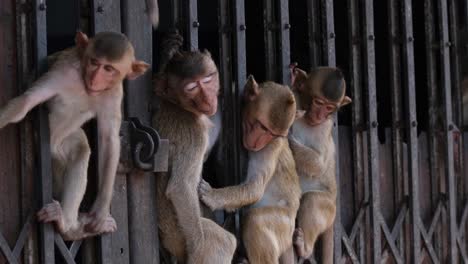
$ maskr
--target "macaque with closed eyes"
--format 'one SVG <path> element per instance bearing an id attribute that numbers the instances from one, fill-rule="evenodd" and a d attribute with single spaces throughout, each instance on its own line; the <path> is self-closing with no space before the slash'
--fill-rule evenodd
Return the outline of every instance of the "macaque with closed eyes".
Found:
<path id="1" fill-rule="evenodd" d="M 323 250 L 323 263 L 333 263 L 333 226 L 336 210 L 336 199 L 337 189 L 335 175 L 336 169 L 335 146 L 332 134 L 333 124 L 332 114 L 336 112 L 341 107 L 350 103 L 351 99 L 345 95 L 346 84 L 340 69 L 329 67 L 320 67 L 313 70 L 308 74 L 298 68 L 292 68 L 292 85 L 298 104 L 298 110 L 306 112 L 294 122 L 289 134 L 290 146 L 296 162 L 296 168 L 299 176 L 302 193 L 300 206 L 297 216 L 297 224 L 293 240 L 298 257 L 307 258 L 311 256 L 318 236 L 327 231 L 324 237 Z"/>
<path id="2" fill-rule="evenodd" d="M 219 88 L 219 80 L 217 67 L 208 52 L 192 51 L 179 51 L 182 41 L 180 36 L 176 34 L 164 41 L 161 49 L 166 52 L 161 55 L 162 66 L 160 72 L 156 78 L 155 85 L 156 94 L 160 97 L 160 106 L 153 118 L 153 125 L 158 131 L 162 137 L 169 139 L 170 144 L 169 155 L 169 166 L 168 173 L 157 173 L 157 191 L 158 223 L 160 239 L 163 247 L 176 257 L 178 263 L 231 263 L 236 246 L 236 240 L 234 236 L 211 220 L 201 216 L 199 197 L 197 191 L 197 187 L 200 181 L 204 158 L 208 145 L 208 136 L 209 130 L 212 125 L 208 117 L 214 115 L 217 110 L 217 99 Z"/>
<path id="3" fill-rule="evenodd" d="M 291 247 L 296 213 L 299 206 L 300 192 L 299 182 L 293 157 L 289 146 L 287 137 L 288 131 L 294 120 L 296 111 L 296 104 L 293 94 L 288 87 L 271 82 L 257 84 L 252 76 L 250 76 L 245 87 L 244 94 L 245 105 L 243 109 L 243 145 L 249 152 L 248 170 L 245 182 L 237 186 L 233 186 L 217 189 L 212 188 L 207 182 L 202 181 L 199 188 L 200 198 L 211 210 L 220 209 L 231 211 L 248 205 L 243 223 L 243 238 L 249 263 L 278 263 L 280 257 L 287 249 Z"/>
<path id="4" fill-rule="evenodd" d="M 116 231 L 116 223 L 110 215 L 110 205 L 120 150 L 119 132 L 121 121 L 121 104 L 123 92 L 122 83 L 123 79 L 135 79 L 146 71 L 150 65 L 135 59 L 133 47 L 126 37 L 120 33 L 108 32 L 99 33 L 91 39 L 79 31 L 76 35 L 76 46 L 61 52 L 48 72 L 40 78 L 22 95 L 11 100 L 7 105 L 0 109 L 0 129 L 10 123 L 19 122 L 32 108 L 41 103 L 46 102 L 49 110 L 50 139 L 54 185 L 53 190 L 55 201 L 44 206 L 38 213 L 38 219 L 43 222 L 55 222 L 58 231 L 68 240 L 75 240 L 102 233 Z M 79 207 L 85 192 L 87 180 L 87 172 L 90 150 L 86 136 L 81 126 L 91 118 L 97 118 L 99 144 L 99 174 L 102 180 L 98 188 L 97 196 L 89 213 L 78 213 Z"/>

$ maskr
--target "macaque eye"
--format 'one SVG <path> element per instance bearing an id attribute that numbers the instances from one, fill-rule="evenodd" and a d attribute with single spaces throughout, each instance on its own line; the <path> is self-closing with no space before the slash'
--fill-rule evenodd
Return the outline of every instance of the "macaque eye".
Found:
<path id="1" fill-rule="evenodd" d="M 104 70 L 109 73 L 113 73 L 114 72 L 114 68 L 112 66 L 108 65 L 106 65 L 105 67 L 104 65 Z"/>
<path id="2" fill-rule="evenodd" d="M 334 111 L 336 107 L 331 105 L 327 105 L 326 108 L 327 111 L 332 112 Z"/>
<path id="3" fill-rule="evenodd" d="M 195 82 L 192 82 L 188 83 L 186 86 L 185 84 L 184 90 L 186 91 L 190 91 L 188 92 L 195 90 L 195 88 L 199 85 Z"/>
<path id="4" fill-rule="evenodd" d="M 206 77 L 202 79 L 201 78 L 201 82 L 205 84 L 208 83 L 210 83 L 212 80 L 213 79 L 213 75 L 211 75 Z"/>
<path id="5" fill-rule="evenodd" d="M 264 131 L 268 131 L 268 128 L 264 126 L 261 122 L 257 121 L 260 127 L 260 129 L 262 129 Z"/>
<path id="6" fill-rule="evenodd" d="M 318 106 L 322 106 L 326 103 L 321 100 L 319 99 L 314 99 L 313 102 L 313 103 Z"/>

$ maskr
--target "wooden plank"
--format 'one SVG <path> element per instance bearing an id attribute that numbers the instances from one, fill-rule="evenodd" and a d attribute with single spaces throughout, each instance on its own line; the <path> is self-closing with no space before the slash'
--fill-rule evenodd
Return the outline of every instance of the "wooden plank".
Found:
<path id="1" fill-rule="evenodd" d="M 128 175 L 128 213 L 129 217 L 128 222 L 129 229 L 130 263 L 159 263 L 159 245 L 157 229 L 155 197 L 156 197 L 155 186 L 156 186 L 154 174 L 149 172 L 138 171 Z M 141 13 L 145 8 L 144 1 L 122 0 L 123 31 L 134 45 L 136 58 L 152 65 L 152 29 L 146 14 Z M 150 125 L 150 109 L 149 104 L 152 97 L 151 80 L 151 69 L 142 76 L 135 80 L 126 83 L 125 112 L 127 117 L 138 117 L 144 125 Z"/>

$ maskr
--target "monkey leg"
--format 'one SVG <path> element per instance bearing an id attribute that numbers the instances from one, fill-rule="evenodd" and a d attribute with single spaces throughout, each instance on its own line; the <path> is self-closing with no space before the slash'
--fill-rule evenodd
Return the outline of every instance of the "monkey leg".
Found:
<path id="1" fill-rule="evenodd" d="M 47 222 L 56 222 L 58 231 L 68 240 L 75 240 L 101 233 L 115 231 L 116 227 L 115 220 L 109 216 L 102 230 L 91 233 L 84 231 L 84 225 L 92 220 L 90 215 L 84 214 L 79 215 L 78 211 L 86 189 L 87 179 L 87 171 L 90 153 L 90 148 L 85 134 L 82 128 L 65 138 L 59 146 L 52 146 L 54 173 L 62 173 L 62 175 L 54 175 L 55 183 L 62 186 L 53 186 L 60 191 L 60 203 L 54 202 L 44 207 L 38 214 L 41 220 Z"/>
<path id="2" fill-rule="evenodd" d="M 188 263 L 205 264 L 221 264 L 225 263 L 227 264 L 231 263 L 237 245 L 235 236 L 221 227 L 210 219 L 201 218 L 204 238 L 204 245 L 200 245 L 202 246 L 188 258 Z"/>
<path id="3" fill-rule="evenodd" d="M 297 227 L 295 231 L 293 240 L 298 256 L 304 258 L 311 257 L 317 237 L 332 226 L 335 217 L 336 209 L 335 201 L 329 197 L 328 193 L 320 192 L 310 192 L 304 194 L 301 199 L 300 207 L 297 216 Z M 333 243 L 333 239 L 331 239 L 331 243 Z M 331 245 L 332 249 L 333 245 Z"/>
<path id="4" fill-rule="evenodd" d="M 264 263 L 279 263 L 279 258 L 286 250 L 292 246 L 292 238 L 294 227 L 294 214 L 289 209 L 274 207 L 266 207 L 251 209 L 246 217 L 243 232 L 243 238 L 249 263 L 251 264 Z"/>

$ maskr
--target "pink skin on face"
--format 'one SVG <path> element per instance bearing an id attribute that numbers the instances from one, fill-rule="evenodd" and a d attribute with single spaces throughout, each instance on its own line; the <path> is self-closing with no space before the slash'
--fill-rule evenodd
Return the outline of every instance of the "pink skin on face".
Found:
<path id="1" fill-rule="evenodd" d="M 324 98 L 317 97 L 313 99 L 310 109 L 306 112 L 305 117 L 307 121 L 308 124 L 312 126 L 318 125 L 326 121 L 332 113 L 336 111 L 337 107 L 337 105 L 336 104 L 331 102 Z"/>
<path id="2" fill-rule="evenodd" d="M 88 58 L 86 63 L 85 74 L 84 78 L 86 87 L 87 93 L 94 96 L 110 88 L 113 84 L 120 74 L 119 70 L 114 67 L 110 62 L 103 58 Z"/>
<path id="3" fill-rule="evenodd" d="M 251 120 L 244 120 L 243 125 L 243 133 L 244 131 L 243 144 L 247 150 L 255 152 L 262 149 L 275 138 L 281 136 L 273 133 L 258 120 L 253 121 Z"/>
<path id="4" fill-rule="evenodd" d="M 191 100 L 192 110 L 197 114 L 203 114 L 208 116 L 212 116 L 216 113 L 217 109 L 218 82 L 218 75 L 217 71 L 198 77 L 192 79 L 184 85 L 184 91 Z"/>

